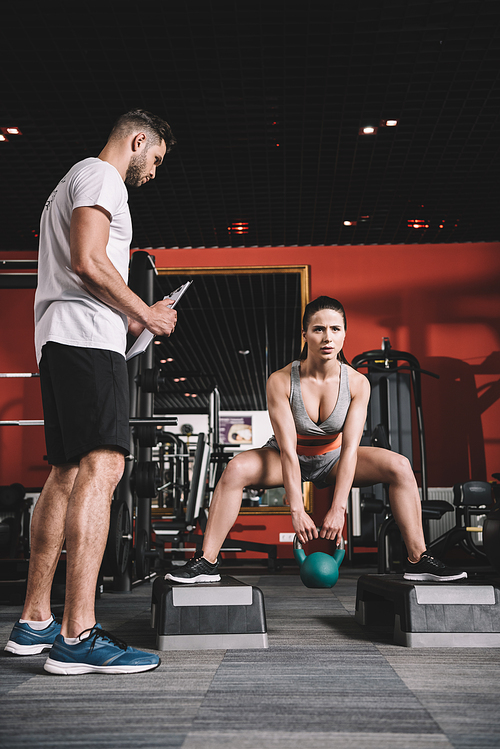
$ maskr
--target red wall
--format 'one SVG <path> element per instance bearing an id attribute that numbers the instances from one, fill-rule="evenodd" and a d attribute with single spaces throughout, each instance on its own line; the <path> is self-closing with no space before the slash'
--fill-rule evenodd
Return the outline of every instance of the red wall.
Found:
<path id="1" fill-rule="evenodd" d="M 324 293 L 339 298 L 347 309 L 348 329 L 345 350 L 349 359 L 365 350 L 380 348 L 382 336 L 388 336 L 394 348 L 409 351 L 419 359 L 423 367 L 439 374 L 441 379 L 423 378 L 423 397 L 430 486 L 448 486 L 467 479 L 490 480 L 492 472 L 500 472 L 500 300 L 498 291 L 500 276 L 500 243 L 464 244 L 220 249 L 154 250 L 157 267 L 181 268 L 286 265 L 310 265 L 312 298 Z M 32 291 L 0 290 L 0 371 L 36 371 L 33 347 Z M 40 428 L 0 427 L 0 484 L 20 481 L 27 486 L 41 485 L 46 475 L 43 461 L 44 447 Z M 3 379 L 0 383 L 0 412 L 3 419 L 42 417 L 37 379 L 10 381 Z M 22 257 L 20 253 L 0 253 L 0 257 Z"/>

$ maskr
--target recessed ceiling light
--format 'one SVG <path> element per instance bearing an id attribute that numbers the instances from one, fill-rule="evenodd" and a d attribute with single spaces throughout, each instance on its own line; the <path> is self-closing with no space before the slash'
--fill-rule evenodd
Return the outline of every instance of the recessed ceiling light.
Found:
<path id="1" fill-rule="evenodd" d="M 364 126 L 359 129 L 359 134 L 362 135 L 371 135 L 376 134 L 378 129 L 377 127 L 369 126 Z"/>
<path id="2" fill-rule="evenodd" d="M 398 120 L 394 119 L 388 119 L 386 120 L 381 120 L 380 122 L 380 126 L 383 127 L 396 127 L 398 124 Z"/>
<path id="3" fill-rule="evenodd" d="M 352 221 L 346 220 L 343 222 L 344 226 L 355 226 L 357 225 L 357 221 Z"/>
<path id="4" fill-rule="evenodd" d="M 240 221 L 234 221 L 228 228 L 228 232 L 232 234 L 240 235 L 244 234 L 248 234 L 249 226 L 248 222 Z"/>
<path id="5" fill-rule="evenodd" d="M 249 355 L 250 351 L 248 350 L 239 350 L 238 353 L 243 356 L 245 356 Z"/>
<path id="6" fill-rule="evenodd" d="M 8 138 L 7 138 L 2 134 L 0 134 L 0 142 L 8 142 Z"/>

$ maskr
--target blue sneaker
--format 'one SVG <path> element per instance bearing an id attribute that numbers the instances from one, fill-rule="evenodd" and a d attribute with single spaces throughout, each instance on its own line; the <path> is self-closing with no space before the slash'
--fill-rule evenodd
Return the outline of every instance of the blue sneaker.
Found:
<path id="1" fill-rule="evenodd" d="M 110 674 L 133 673 L 156 669 L 160 664 L 160 658 L 156 655 L 134 649 L 101 628 L 97 623 L 92 629 L 84 630 L 79 637 L 90 631 L 90 635 L 75 645 L 67 645 L 60 633 L 56 638 L 49 657 L 43 666 L 45 670 L 54 674 L 66 675 L 92 673 L 103 673 Z"/>
<path id="2" fill-rule="evenodd" d="M 61 632 L 61 624 L 54 619 L 49 626 L 42 630 L 34 630 L 26 623 L 16 622 L 11 633 L 10 638 L 3 650 L 18 655 L 29 655 L 38 654 L 47 649 L 51 648 L 57 635 Z"/>

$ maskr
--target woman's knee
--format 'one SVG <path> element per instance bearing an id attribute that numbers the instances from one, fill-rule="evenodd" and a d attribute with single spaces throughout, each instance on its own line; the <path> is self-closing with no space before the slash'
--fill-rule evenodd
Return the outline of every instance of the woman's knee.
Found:
<path id="1" fill-rule="evenodd" d="M 394 482 L 400 482 L 414 481 L 414 474 L 410 462 L 406 456 L 393 452 L 389 463 L 389 469 L 391 476 L 391 480 Z"/>
<path id="2" fill-rule="evenodd" d="M 248 480 L 249 472 L 250 474 L 248 463 L 248 459 L 244 454 L 240 454 L 231 459 L 228 463 L 222 475 L 221 480 L 222 484 L 228 484 L 240 486 L 243 488 Z"/>
<path id="3" fill-rule="evenodd" d="M 268 478 L 269 466 L 268 467 L 269 456 L 265 455 L 264 451 L 256 450 L 252 450 L 247 452 L 241 453 L 230 460 L 220 480 L 229 485 L 242 489 L 247 486 L 260 483 Z"/>

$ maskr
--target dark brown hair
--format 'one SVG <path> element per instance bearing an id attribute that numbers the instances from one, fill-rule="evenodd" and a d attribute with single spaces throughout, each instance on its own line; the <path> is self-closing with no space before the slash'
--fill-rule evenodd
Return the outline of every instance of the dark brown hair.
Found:
<path id="1" fill-rule="evenodd" d="M 344 329 L 347 330 L 346 315 L 343 306 L 338 300 L 325 296 L 320 296 L 308 304 L 305 309 L 302 324 L 302 329 L 304 332 L 308 329 L 312 316 L 317 312 L 324 309 L 330 309 L 341 314 L 344 324 Z M 306 360 L 308 351 L 307 343 L 305 343 L 301 352 L 300 360 Z M 349 364 L 343 352 L 342 348 L 337 355 L 337 359 L 346 364 Z"/>
<path id="2" fill-rule="evenodd" d="M 137 130 L 144 130 L 151 140 L 151 143 L 158 144 L 164 141 L 166 146 L 166 153 L 170 152 L 171 148 L 176 144 L 176 140 L 172 133 L 170 126 L 165 120 L 149 112 L 139 109 L 134 109 L 120 116 L 114 125 L 110 135 L 110 139 L 121 138 L 125 137 Z"/>

